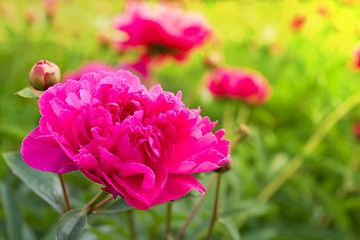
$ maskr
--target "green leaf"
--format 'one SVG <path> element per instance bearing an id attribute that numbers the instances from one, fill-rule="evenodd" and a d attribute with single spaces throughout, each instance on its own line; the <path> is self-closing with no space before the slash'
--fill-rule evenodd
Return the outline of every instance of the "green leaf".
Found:
<path id="1" fill-rule="evenodd" d="M 38 93 L 36 93 L 40 91 L 34 92 L 37 90 L 32 90 L 32 89 L 28 87 L 26 88 L 25 88 L 15 93 L 15 95 L 18 95 L 24 98 L 33 98 L 38 99 L 39 97 Z"/>
<path id="2" fill-rule="evenodd" d="M 4 160 L 16 176 L 17 176 L 33 191 L 39 196 L 47 202 L 55 209 L 61 213 L 64 209 L 64 201 L 61 183 L 58 177 L 55 173 L 44 172 L 34 169 L 27 165 L 21 157 L 20 153 L 13 152 L 3 153 Z"/>
<path id="3" fill-rule="evenodd" d="M 4 210 L 5 214 L 6 224 L 7 235 L 9 240 L 17 240 L 22 239 L 22 227 L 20 211 L 18 206 L 17 205 L 14 197 L 10 190 L 4 183 L 0 183 L 2 206 Z"/>
<path id="4" fill-rule="evenodd" d="M 64 214 L 60 220 L 58 224 L 57 230 L 56 233 L 56 240 L 75 240 L 79 239 L 80 235 L 84 229 L 87 221 L 87 217 L 86 212 L 81 209 L 77 209 L 77 210 L 70 211 Z"/>
<path id="5" fill-rule="evenodd" d="M 255 200 L 253 200 L 249 199 L 248 201 L 244 201 L 233 206 L 228 207 L 224 212 L 219 215 L 222 217 L 227 217 L 235 215 L 240 216 L 244 218 L 248 218 L 253 217 L 260 216 L 267 213 L 270 209 L 269 205 L 265 203 L 261 203 Z"/>
<path id="6" fill-rule="evenodd" d="M 229 231 L 231 235 L 234 240 L 240 240 L 241 238 L 238 230 L 235 224 L 228 218 L 219 218 L 219 222 L 223 223 L 227 228 Z"/>

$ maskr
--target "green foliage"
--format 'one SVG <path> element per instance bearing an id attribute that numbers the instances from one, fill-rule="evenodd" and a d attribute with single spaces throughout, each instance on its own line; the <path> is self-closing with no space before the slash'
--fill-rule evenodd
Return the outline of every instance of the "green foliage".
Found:
<path id="1" fill-rule="evenodd" d="M 3 183 L 1 183 L 0 187 L 1 193 L 2 205 L 5 212 L 6 224 L 7 236 L 9 240 L 18 240 L 22 238 L 22 230 L 21 226 L 22 224 L 21 219 L 21 215 L 20 210 L 15 199 L 8 186 Z"/>
<path id="2" fill-rule="evenodd" d="M 19 177 L 28 187 L 52 206 L 56 210 L 60 212 L 64 212 L 64 199 L 61 184 L 57 174 L 53 173 L 43 172 L 32 168 L 23 161 L 21 157 L 20 153 L 8 152 L 10 153 L 3 154 L 5 161 L 15 175 Z"/>
<path id="3" fill-rule="evenodd" d="M 39 96 L 37 96 L 33 90 L 29 87 L 25 88 L 15 93 L 15 94 L 25 98 L 39 98 Z"/>
<path id="4" fill-rule="evenodd" d="M 56 233 L 56 240 L 77 240 L 84 229 L 87 221 L 87 217 L 86 213 L 81 209 L 76 210 L 70 211 L 63 215 L 59 222 Z"/>

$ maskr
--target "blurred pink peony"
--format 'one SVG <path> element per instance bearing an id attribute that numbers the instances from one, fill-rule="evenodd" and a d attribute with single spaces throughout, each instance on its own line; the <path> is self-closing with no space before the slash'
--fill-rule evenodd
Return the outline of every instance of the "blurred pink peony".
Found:
<path id="1" fill-rule="evenodd" d="M 127 39 L 116 43 L 119 49 L 125 50 L 131 47 L 138 46 L 144 46 L 147 53 L 154 57 L 166 55 L 170 55 L 179 60 L 184 59 L 190 50 L 195 46 L 202 45 L 211 32 L 205 20 L 199 15 L 184 12 L 183 10 L 165 5 L 161 5 L 151 6 L 143 3 L 135 2 L 130 2 L 127 6 L 124 14 L 114 19 L 114 24 L 115 28 L 126 33 L 128 37 Z"/>
<path id="2" fill-rule="evenodd" d="M 45 9 L 47 16 L 52 17 L 54 17 L 55 14 L 58 6 L 58 0 L 43 0 L 43 1 L 45 8 Z"/>
<path id="3" fill-rule="evenodd" d="M 259 73 L 253 70 L 241 68 L 229 68 L 219 67 L 210 72 L 206 79 L 209 90 L 215 95 L 221 97 L 225 97 L 241 99 L 248 103 L 255 104 L 261 104 L 265 102 L 269 99 L 272 90 L 265 77 Z"/>
<path id="4" fill-rule="evenodd" d="M 111 72 L 90 73 L 83 75 L 79 81 L 69 80 L 62 84 L 58 84 L 44 92 L 39 100 L 41 117 L 39 125 L 23 141 L 21 151 L 24 161 L 32 167 L 44 171 L 63 173 L 79 170 L 91 180 L 104 186 L 102 189 L 116 197 L 121 194 L 128 204 L 139 209 L 147 209 L 154 205 L 179 198 L 194 189 L 204 194 L 205 189 L 197 179 L 190 174 L 215 170 L 228 161 L 229 140 L 223 139 L 225 133 L 222 128 L 213 135 L 212 131 L 216 123 L 211 123 L 208 117 L 201 118 L 199 109 L 187 109 L 181 100 L 181 91 L 176 94 L 164 91 L 157 85 L 148 90 L 142 85 L 137 77 L 126 71 L 119 71 L 115 73 Z"/>
<path id="5" fill-rule="evenodd" d="M 99 61 L 94 61 L 84 64 L 79 70 L 75 71 L 68 71 L 64 76 L 64 81 L 65 81 L 69 79 L 76 80 L 80 80 L 81 76 L 87 73 L 98 72 L 102 71 L 113 72 L 115 71 L 115 68 L 112 66 L 103 62 Z"/>
<path id="6" fill-rule="evenodd" d="M 349 64 L 349 68 L 354 71 L 360 71 L 360 44 L 358 44 L 355 48 L 353 52 L 353 56 L 352 59 Z"/>

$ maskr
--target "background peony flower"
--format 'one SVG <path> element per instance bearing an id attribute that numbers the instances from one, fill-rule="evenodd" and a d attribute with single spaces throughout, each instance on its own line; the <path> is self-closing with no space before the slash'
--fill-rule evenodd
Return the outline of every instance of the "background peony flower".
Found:
<path id="1" fill-rule="evenodd" d="M 181 101 L 181 91 L 176 94 L 164 91 L 158 84 L 147 91 L 136 76 L 126 71 L 115 72 L 106 72 L 84 74 L 79 81 L 69 80 L 64 83 L 55 85 L 43 93 L 39 100 L 41 117 L 39 125 L 23 141 L 21 151 L 24 161 L 32 167 L 44 171 L 62 173 L 79 170 L 91 180 L 104 186 L 102 189 L 116 196 L 120 194 L 128 204 L 139 209 L 147 209 L 154 205 L 179 198 L 192 190 L 198 190 L 201 194 L 206 191 L 198 180 L 190 174 L 215 170 L 222 164 L 228 161 L 229 140 L 223 139 L 225 133 L 222 129 L 213 134 L 212 131 L 216 123 L 210 122 L 209 118 L 200 116 L 200 109 L 187 109 Z"/>
<path id="2" fill-rule="evenodd" d="M 353 52 L 353 56 L 351 62 L 350 60 L 349 66 L 350 70 L 356 71 L 360 71 L 360 44 L 358 44 L 355 48 Z"/>
<path id="3" fill-rule="evenodd" d="M 153 7 L 144 3 L 136 2 L 131 2 L 126 7 L 125 13 L 114 20 L 114 24 L 115 28 L 124 32 L 128 35 L 128 39 L 115 43 L 119 48 L 125 50 L 131 47 L 138 46 L 145 46 L 147 53 L 152 56 L 167 55 L 171 55 L 181 61 L 193 47 L 203 44 L 206 38 L 210 35 L 211 31 L 208 27 L 204 19 L 199 15 L 184 12 L 183 10 L 165 5 L 157 5 Z"/>
<path id="4" fill-rule="evenodd" d="M 253 70 L 241 68 L 230 68 L 218 67 L 209 73 L 206 80 L 208 88 L 214 95 L 221 97 L 225 97 L 241 99 L 249 103 L 254 104 L 261 104 L 267 101 L 271 94 L 271 87 L 268 83 L 265 77 L 259 73 Z"/>
<path id="5" fill-rule="evenodd" d="M 79 70 L 75 71 L 69 71 L 65 74 L 64 78 L 64 82 L 65 81 L 69 79 L 76 80 L 80 80 L 80 79 L 84 74 L 93 72 L 108 71 L 112 72 L 115 71 L 115 68 L 110 65 L 100 61 L 92 61 L 94 62 L 89 62 L 83 65 Z"/>
<path id="6" fill-rule="evenodd" d="M 58 0 L 43 0 L 43 1 L 45 8 L 46 14 L 50 17 L 54 17 L 55 14 L 57 9 L 58 4 Z"/>

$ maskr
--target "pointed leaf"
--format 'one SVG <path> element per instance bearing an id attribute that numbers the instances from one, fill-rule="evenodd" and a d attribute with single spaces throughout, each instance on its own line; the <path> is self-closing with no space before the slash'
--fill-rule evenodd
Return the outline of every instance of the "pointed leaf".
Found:
<path id="1" fill-rule="evenodd" d="M 226 226 L 230 233 L 232 237 L 232 239 L 236 240 L 240 240 L 241 238 L 239 232 L 239 231 L 234 223 L 235 222 L 233 222 L 228 218 L 220 218 L 219 221 L 220 222 L 224 224 Z"/>
<path id="2" fill-rule="evenodd" d="M 56 233 L 56 240 L 75 240 L 79 239 L 80 235 L 84 229 L 87 221 L 87 217 L 86 212 L 81 209 L 77 209 L 77 210 L 70 211 L 64 214 L 60 220 L 58 224 L 57 230 Z"/>
<path id="3" fill-rule="evenodd" d="M 25 88 L 15 93 L 15 95 L 18 95 L 24 98 L 33 98 L 38 99 L 41 93 L 40 91 L 34 90 L 28 87 L 26 88 Z"/>
<path id="4" fill-rule="evenodd" d="M 22 239 L 22 228 L 21 217 L 19 208 L 16 203 L 16 202 L 12 193 L 7 186 L 3 183 L 1 183 L 0 186 L 1 194 L 2 206 L 5 212 L 6 225 L 7 235 L 9 240 L 17 240 Z"/>
<path id="5" fill-rule="evenodd" d="M 55 209 L 60 212 L 62 212 L 64 208 L 64 201 L 62 189 L 60 181 L 58 176 L 54 173 L 44 172 L 34 169 L 27 165 L 21 157 L 20 153 L 12 152 L 7 153 L 3 154 L 5 161 L 12 171 L 17 176 L 33 191 L 39 196 L 47 202 Z"/>

